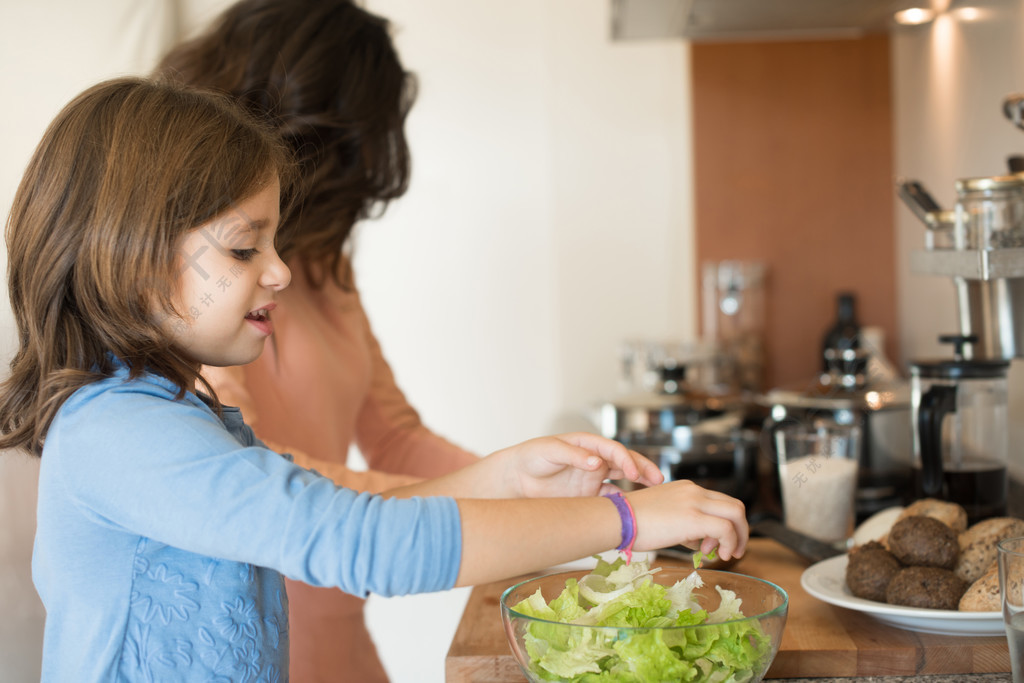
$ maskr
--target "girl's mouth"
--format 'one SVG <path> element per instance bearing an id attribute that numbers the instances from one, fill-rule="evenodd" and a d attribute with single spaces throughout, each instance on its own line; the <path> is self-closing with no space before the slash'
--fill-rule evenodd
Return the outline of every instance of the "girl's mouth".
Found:
<path id="1" fill-rule="evenodd" d="M 270 312 L 276 307 L 276 303 L 270 303 L 262 307 L 249 312 L 245 315 L 245 319 L 250 322 L 264 335 L 269 335 L 273 333 L 273 324 L 270 318 Z"/>

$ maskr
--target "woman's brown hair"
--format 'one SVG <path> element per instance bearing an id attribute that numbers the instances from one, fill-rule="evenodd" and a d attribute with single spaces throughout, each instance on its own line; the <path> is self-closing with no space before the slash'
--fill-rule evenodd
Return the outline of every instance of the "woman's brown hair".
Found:
<path id="1" fill-rule="evenodd" d="M 319 287 L 329 272 L 340 286 L 345 286 L 349 275 L 341 272 L 343 249 L 356 221 L 383 212 L 389 202 L 407 190 L 411 163 L 403 126 L 415 96 L 415 78 L 404 70 L 390 38 L 388 22 L 345 0 L 244 0 L 228 8 L 204 34 L 172 50 L 156 69 L 158 74 L 226 92 L 275 127 L 294 153 L 299 175 L 291 215 L 283 216 L 281 254 L 286 260 L 297 256 L 307 277 Z"/>
<path id="2" fill-rule="evenodd" d="M 273 134 L 226 97 L 166 83 L 124 77 L 93 86 L 69 103 L 49 126 L 31 160 L 18 189 L 6 227 L 9 295 L 18 330 L 19 348 L 11 363 L 11 374 L 0 387 L 0 448 L 20 447 L 40 456 L 46 431 L 58 408 L 77 388 L 115 372 L 117 359 L 127 366 L 131 378 L 150 371 L 173 381 L 182 393 L 202 382 L 198 366 L 173 346 L 159 327 L 159 315 L 176 315 L 171 300 L 177 280 L 178 246 L 184 233 L 203 224 L 259 191 L 278 173 L 287 185 L 289 164 L 286 150 Z"/>

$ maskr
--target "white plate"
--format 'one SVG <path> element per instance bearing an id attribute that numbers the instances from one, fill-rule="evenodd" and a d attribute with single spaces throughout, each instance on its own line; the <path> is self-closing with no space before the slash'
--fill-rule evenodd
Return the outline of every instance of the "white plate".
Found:
<path id="1" fill-rule="evenodd" d="M 864 612 L 890 625 L 919 632 L 966 636 L 1005 635 L 1003 620 L 1000 612 L 966 612 L 906 607 L 876 602 L 856 597 L 846 587 L 845 576 L 848 556 L 844 554 L 816 563 L 804 571 L 801 577 L 801 586 L 811 595 L 823 601 L 837 606 Z"/>

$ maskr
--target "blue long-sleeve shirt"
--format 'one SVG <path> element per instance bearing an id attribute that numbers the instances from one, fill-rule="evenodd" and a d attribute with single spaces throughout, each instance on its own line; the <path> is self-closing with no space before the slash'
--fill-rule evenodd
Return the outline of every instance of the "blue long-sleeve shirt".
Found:
<path id="1" fill-rule="evenodd" d="M 33 578 L 47 612 L 43 659 L 43 681 L 286 681 L 288 668 L 287 600 L 281 575 L 319 586 L 336 586 L 350 593 L 393 595 L 449 589 L 455 584 L 461 552 L 461 525 L 453 498 L 385 499 L 344 489 L 263 446 L 234 409 L 225 408 L 223 421 L 192 393 L 177 401 L 174 385 L 151 374 L 129 382 L 123 373 L 83 387 L 63 404 L 47 433 L 41 463 Z"/>

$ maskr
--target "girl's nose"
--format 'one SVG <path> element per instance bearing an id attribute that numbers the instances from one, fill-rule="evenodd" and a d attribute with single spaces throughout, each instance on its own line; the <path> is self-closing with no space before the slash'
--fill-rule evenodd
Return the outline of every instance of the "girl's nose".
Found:
<path id="1" fill-rule="evenodd" d="M 265 287 L 276 291 L 284 290 L 289 284 L 291 279 L 291 273 L 289 268 L 280 257 L 275 249 L 271 249 L 267 255 L 268 259 L 260 278 L 260 284 Z"/>

